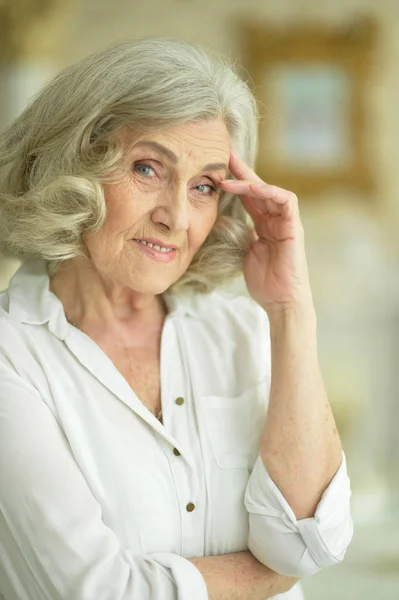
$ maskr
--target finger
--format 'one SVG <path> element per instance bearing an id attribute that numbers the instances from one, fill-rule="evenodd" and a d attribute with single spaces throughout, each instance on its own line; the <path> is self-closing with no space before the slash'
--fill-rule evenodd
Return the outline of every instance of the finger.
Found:
<path id="1" fill-rule="evenodd" d="M 294 211 L 290 201 L 279 198 L 277 200 L 273 197 L 269 197 L 259 196 L 252 196 L 253 201 L 264 216 L 266 215 L 277 216 L 281 216 L 285 218 L 290 218 L 294 213 Z"/>
<path id="2" fill-rule="evenodd" d="M 260 195 L 251 189 L 251 185 L 255 185 L 253 181 L 243 180 L 239 180 L 227 179 L 220 182 L 221 187 L 225 190 L 235 194 L 241 195 L 244 194 L 250 196 L 257 197 Z"/>
<path id="3" fill-rule="evenodd" d="M 248 180 L 234 180 L 229 179 L 221 181 L 220 185 L 227 191 L 231 191 L 236 194 L 243 194 L 258 198 L 267 198 L 279 204 L 283 204 L 292 201 L 294 194 L 291 192 L 282 188 L 262 182 L 258 183 Z"/>
<path id="4" fill-rule="evenodd" d="M 240 196 L 240 198 L 244 207 L 249 214 L 252 219 L 254 223 L 256 228 L 261 227 L 269 217 L 279 217 L 284 216 L 280 206 L 273 204 L 267 207 L 267 201 L 262 200 L 261 209 L 257 204 L 257 200 L 248 196 Z"/>
<path id="5" fill-rule="evenodd" d="M 268 210 L 274 214 L 279 213 L 288 218 L 296 216 L 299 217 L 298 198 L 294 193 L 282 188 L 273 185 L 263 184 L 260 185 L 256 184 L 251 186 L 252 192 L 259 198 L 258 203 L 265 202 Z"/>
<path id="6" fill-rule="evenodd" d="M 244 196 L 240 198 L 244 207 L 247 211 L 254 222 L 255 223 L 261 219 L 263 219 L 262 218 L 264 214 L 257 206 L 253 198 L 251 198 L 247 196 Z"/>
<path id="7" fill-rule="evenodd" d="M 257 198 L 257 194 L 251 193 L 250 182 L 239 181 L 231 180 L 227 180 L 220 183 L 221 188 L 229 193 L 234 194 L 239 196 L 244 203 L 245 209 L 247 207 L 243 199 L 251 199 L 251 206 L 257 206 L 257 211 L 262 214 L 264 214 L 267 212 L 267 208 L 265 204 L 265 200 Z M 254 215 L 249 211 L 252 217 Z"/>
<path id="8" fill-rule="evenodd" d="M 232 174 L 239 180 L 244 179 L 258 182 L 262 182 L 262 179 L 256 174 L 254 170 L 245 163 L 235 152 L 231 152 L 230 159 L 229 168 Z"/>
<path id="9" fill-rule="evenodd" d="M 247 208 L 246 204 L 250 199 L 251 203 L 251 206 L 256 207 L 257 213 L 257 217 L 270 215 L 274 216 L 281 215 L 285 212 L 282 208 L 286 205 L 281 205 L 276 203 L 272 200 L 265 198 L 260 198 L 253 194 L 251 195 L 242 193 L 238 190 L 231 190 L 231 193 L 238 195 L 243 203 L 245 208 Z M 251 216 L 254 217 L 250 211 Z"/>
<path id="10" fill-rule="evenodd" d="M 223 189 L 233 194 L 249 196 L 260 201 L 256 203 L 260 208 L 263 206 L 262 201 L 268 200 L 267 206 L 271 206 L 271 202 L 277 205 L 291 204 L 295 206 L 297 203 L 297 198 L 293 193 L 273 185 L 268 184 L 263 182 L 259 183 L 255 183 L 245 180 L 224 179 L 220 184 Z"/>
<path id="11" fill-rule="evenodd" d="M 226 191 L 241 195 L 245 194 L 260 199 L 266 199 L 266 204 L 256 201 L 258 208 L 263 211 L 266 209 L 268 213 L 275 215 L 282 214 L 288 218 L 296 216 L 299 217 L 298 199 L 295 194 L 287 190 L 266 183 L 232 150 L 230 157 L 230 171 L 238 180 L 225 180 L 221 184 L 227 184 Z M 240 184 L 244 181 L 247 185 L 247 188 L 241 187 L 234 187 L 234 184 Z M 284 207 L 281 211 L 277 209 L 277 205 Z"/>

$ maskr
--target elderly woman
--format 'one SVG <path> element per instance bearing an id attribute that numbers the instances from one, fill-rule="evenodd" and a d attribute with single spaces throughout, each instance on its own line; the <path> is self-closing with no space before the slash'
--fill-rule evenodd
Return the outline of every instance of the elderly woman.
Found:
<path id="1" fill-rule="evenodd" d="M 226 64 L 183 42 L 152 39 L 116 45 L 68 68 L 47 85 L 2 137 L 0 153 L 0 236 L 3 251 L 24 261 L 0 299 L 0 445 L 1 467 L 0 516 L 0 593 L 7 600 L 263 600 L 279 594 L 286 600 L 303 597 L 297 580 L 342 560 L 352 534 L 345 460 L 318 366 L 315 314 L 305 258 L 304 238 L 295 194 L 262 182 L 252 169 L 256 144 L 256 104 L 247 86 Z M 243 273 L 247 289 L 225 285 Z"/>

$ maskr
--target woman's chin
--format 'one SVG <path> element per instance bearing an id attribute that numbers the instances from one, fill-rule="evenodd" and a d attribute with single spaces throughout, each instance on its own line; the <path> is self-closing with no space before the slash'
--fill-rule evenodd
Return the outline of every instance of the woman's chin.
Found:
<path id="1" fill-rule="evenodd" d="M 154 274 L 152 277 L 149 273 L 149 276 L 144 277 L 140 278 L 135 278 L 135 281 L 130 283 L 132 284 L 129 287 L 138 293 L 146 295 L 154 296 L 159 295 L 167 291 L 170 287 L 176 283 L 180 276 L 176 278 L 166 277 L 162 278 Z"/>

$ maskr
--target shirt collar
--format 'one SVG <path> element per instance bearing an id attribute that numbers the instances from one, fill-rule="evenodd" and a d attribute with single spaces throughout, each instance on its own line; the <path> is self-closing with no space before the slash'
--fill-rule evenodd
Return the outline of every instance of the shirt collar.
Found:
<path id="1" fill-rule="evenodd" d="M 62 303 L 56 295 L 49 290 L 50 281 L 46 262 L 41 259 L 32 259 L 23 263 L 13 276 L 8 286 L 9 304 L 9 313 L 12 318 L 20 322 L 35 325 L 41 325 L 47 323 L 51 332 L 61 339 L 65 339 L 69 328 Z M 195 312 L 190 296 L 180 296 L 169 294 L 164 294 L 164 298 L 168 311 L 168 316 L 194 316 Z"/>

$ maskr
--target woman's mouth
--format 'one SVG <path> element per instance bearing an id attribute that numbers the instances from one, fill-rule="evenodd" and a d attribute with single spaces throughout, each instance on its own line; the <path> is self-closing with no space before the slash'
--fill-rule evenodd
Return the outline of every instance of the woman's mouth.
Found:
<path id="1" fill-rule="evenodd" d="M 175 257 L 177 252 L 177 248 L 173 247 L 164 246 L 143 240 L 137 239 L 133 239 L 133 241 L 140 249 L 145 254 L 154 260 L 161 262 L 169 262 L 173 261 Z"/>

